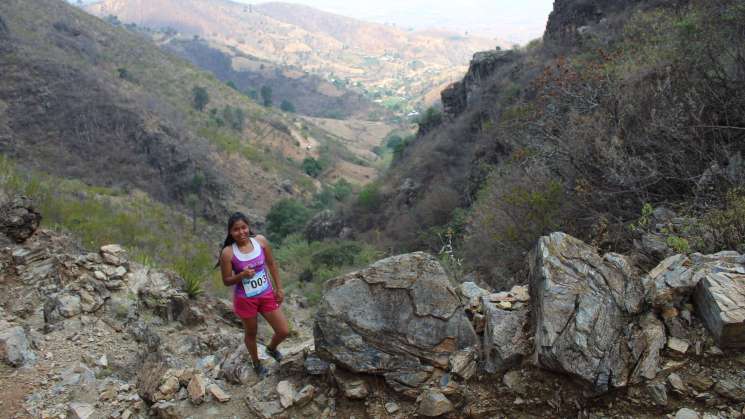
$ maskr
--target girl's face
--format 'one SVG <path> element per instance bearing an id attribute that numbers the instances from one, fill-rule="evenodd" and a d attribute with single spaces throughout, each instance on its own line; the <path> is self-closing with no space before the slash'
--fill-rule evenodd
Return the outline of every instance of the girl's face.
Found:
<path id="1" fill-rule="evenodd" d="M 248 241 L 249 237 L 249 225 L 242 220 L 238 220 L 231 226 L 230 230 L 230 234 L 233 239 L 238 243 L 244 243 Z"/>

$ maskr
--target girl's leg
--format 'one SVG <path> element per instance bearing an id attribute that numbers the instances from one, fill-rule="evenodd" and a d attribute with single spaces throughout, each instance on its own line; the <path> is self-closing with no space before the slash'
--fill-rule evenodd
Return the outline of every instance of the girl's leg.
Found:
<path id="1" fill-rule="evenodd" d="M 243 323 L 244 327 L 244 341 L 247 349 L 250 355 L 254 365 L 258 365 L 259 361 L 257 346 L 257 317 L 241 319 Z"/>
<path id="2" fill-rule="evenodd" d="M 261 313 L 262 315 L 270 325 L 274 331 L 274 334 L 270 343 L 267 348 L 270 349 L 276 349 L 279 344 L 289 336 L 289 332 L 288 323 L 281 309 L 277 309 L 270 312 Z"/>

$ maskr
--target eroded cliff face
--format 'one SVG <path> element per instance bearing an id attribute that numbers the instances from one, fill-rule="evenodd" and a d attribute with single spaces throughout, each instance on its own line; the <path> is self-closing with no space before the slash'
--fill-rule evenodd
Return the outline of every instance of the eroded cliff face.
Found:
<path id="1" fill-rule="evenodd" d="M 480 52 L 475 54 L 470 64 L 469 69 L 462 81 L 456 82 L 452 84 L 441 93 L 441 99 L 446 115 L 453 118 L 464 112 L 468 106 L 478 100 L 487 89 L 489 85 L 489 79 L 497 73 L 500 69 L 504 69 L 517 61 L 519 55 L 512 51 L 501 51 L 497 50 Z"/>

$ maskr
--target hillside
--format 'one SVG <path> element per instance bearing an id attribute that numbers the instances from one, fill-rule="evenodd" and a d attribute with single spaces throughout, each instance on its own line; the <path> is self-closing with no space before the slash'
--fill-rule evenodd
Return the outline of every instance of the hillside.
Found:
<path id="1" fill-rule="evenodd" d="M 434 115 L 420 126 L 419 136 L 402 147 L 389 172 L 363 192 L 359 201 L 344 212 L 342 217 L 372 238 L 382 237 L 386 244 L 400 250 L 425 249 L 441 252 L 461 275 L 474 272 L 498 289 L 525 280 L 525 254 L 540 236 L 560 229 L 610 251 L 633 252 L 641 266 L 650 266 L 675 250 L 709 252 L 740 246 L 745 238 L 745 227 L 740 219 L 744 207 L 745 167 L 742 162 L 745 141 L 745 58 L 745 10 L 738 1 L 623 1 L 588 2 L 565 0 L 556 2 L 544 38 L 518 51 L 478 53 L 463 80 L 442 91 L 444 115 Z"/>
<path id="2" fill-rule="evenodd" d="M 4 54 L 0 60 L 0 107 L 3 138 L 0 151 L 23 167 L 57 176 L 82 180 L 89 185 L 116 188 L 126 192 L 140 190 L 164 203 L 193 211 L 195 196 L 197 212 L 210 219 L 220 219 L 227 210 L 243 209 L 261 219 L 278 199 L 296 194 L 308 197 L 314 193 L 318 183 L 303 172 L 300 162 L 306 157 L 319 157 L 321 151 L 332 157 L 327 163 L 334 166 L 336 157 L 352 159 L 347 165 L 369 164 L 347 152 L 332 135 L 292 116 L 263 107 L 183 60 L 163 52 L 146 38 L 112 26 L 61 1 L 46 0 L 30 3 L 13 0 L 0 5 Z M 203 87 L 210 97 L 206 107 L 201 113 L 193 105 L 194 87 Z"/>
<path id="3" fill-rule="evenodd" d="M 298 114 L 316 117 L 343 119 L 381 119 L 392 116 L 380 105 L 376 104 L 361 94 L 341 86 L 337 86 L 319 77 L 297 69 L 280 66 L 270 61 L 259 59 L 240 53 L 234 48 L 226 48 L 220 45 L 212 45 L 204 40 L 174 36 L 158 40 L 159 44 L 167 50 L 186 59 L 196 66 L 211 72 L 221 81 L 233 83 L 238 90 L 255 97 L 257 101 L 261 101 L 260 93 L 263 87 L 271 88 L 273 105 L 279 107 L 284 103 L 289 103 Z"/>
<path id="4" fill-rule="evenodd" d="M 438 86 L 461 77 L 473 52 L 497 47 L 497 41 L 437 32 L 407 32 L 393 27 L 363 22 L 297 5 L 274 3 L 250 6 L 222 0 L 190 0 L 186 1 L 164 0 L 151 1 L 135 0 L 108 0 L 85 7 L 88 11 L 100 17 L 115 16 L 123 22 L 154 28 L 171 28 L 188 36 L 196 35 L 207 40 L 233 48 L 240 53 L 277 63 L 294 66 L 338 83 L 366 91 L 369 96 L 378 99 L 391 109 L 402 110 L 425 106 L 421 99 Z"/>

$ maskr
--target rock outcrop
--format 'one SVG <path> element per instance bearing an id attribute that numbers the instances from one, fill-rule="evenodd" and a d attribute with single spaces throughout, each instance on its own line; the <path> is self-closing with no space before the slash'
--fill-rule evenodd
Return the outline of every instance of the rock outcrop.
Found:
<path id="1" fill-rule="evenodd" d="M 383 375 L 388 383 L 395 388 L 415 390 L 430 379 L 434 368 L 444 370 L 448 368 L 450 356 L 462 349 L 478 346 L 478 339 L 453 288 L 449 284 L 446 274 L 435 258 L 423 253 L 414 253 L 388 258 L 377 262 L 365 269 L 328 281 L 325 286 L 324 295 L 319 307 L 314 327 L 315 349 L 321 357 L 354 372 Z"/>
<path id="2" fill-rule="evenodd" d="M 441 99 L 445 113 L 448 117 L 453 118 L 459 115 L 471 104 L 478 100 L 483 92 L 486 91 L 485 86 L 490 77 L 494 76 L 500 69 L 507 67 L 517 61 L 518 57 L 517 53 L 510 51 L 483 51 L 474 54 L 467 73 L 463 80 L 452 84 L 441 93 Z"/>
<path id="3" fill-rule="evenodd" d="M 529 257 L 530 267 L 530 288 L 535 336 L 535 347 L 538 366 L 575 375 L 590 383 L 594 390 L 602 392 L 614 387 L 621 387 L 628 384 L 631 370 L 640 360 L 634 358 L 627 345 L 629 338 L 628 331 L 632 318 L 641 313 L 644 300 L 644 291 L 640 280 L 627 260 L 621 255 L 610 253 L 602 257 L 591 247 L 563 233 L 554 233 L 541 239 Z"/>
<path id="4" fill-rule="evenodd" d="M 39 227 L 41 220 L 41 214 L 36 211 L 33 206 L 30 199 L 22 197 L 16 197 L 7 202 L 0 205 L 0 233 L 3 233 L 17 243 L 21 243 L 28 239 Z"/>
<path id="5" fill-rule="evenodd" d="M 581 39 L 581 35 L 592 29 L 594 25 L 602 23 L 612 14 L 630 7 L 643 0 L 596 0 L 592 1 L 574 0 L 555 0 L 554 8 L 549 17 L 544 37 L 547 41 L 564 46 L 573 46 Z"/>
<path id="6" fill-rule="evenodd" d="M 328 210 L 324 210 L 315 215 L 307 224 L 304 231 L 305 238 L 309 241 L 321 241 L 328 238 L 338 238 L 344 229 L 344 221 L 335 215 L 333 211 Z"/>

